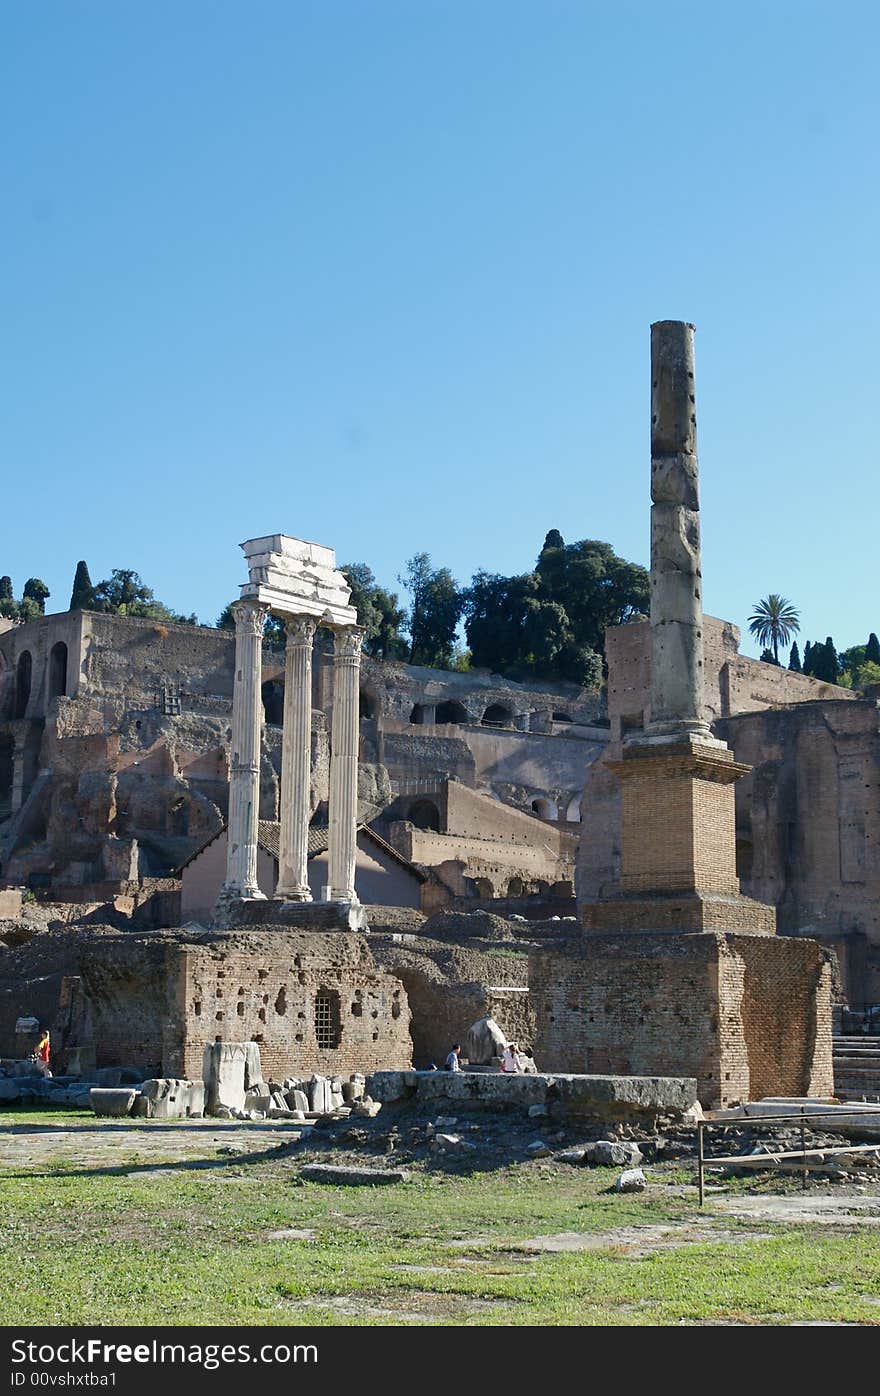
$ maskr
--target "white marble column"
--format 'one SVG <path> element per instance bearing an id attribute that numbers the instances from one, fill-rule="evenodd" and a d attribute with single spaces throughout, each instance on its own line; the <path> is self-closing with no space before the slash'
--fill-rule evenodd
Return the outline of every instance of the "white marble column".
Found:
<path id="1" fill-rule="evenodd" d="M 284 712 L 282 746 L 279 873 L 276 896 L 285 900 L 308 901 L 312 900 L 307 877 L 308 835 L 310 808 L 312 678 L 312 652 L 316 623 L 312 618 L 298 617 L 287 621 Z"/>
<path id="2" fill-rule="evenodd" d="M 227 840 L 227 871 L 221 899 L 263 898 L 257 883 L 257 826 L 259 810 L 260 764 L 262 714 L 261 679 L 261 651 L 263 627 L 268 608 L 259 602 L 240 601 L 231 608 L 235 619 L 236 638 Z"/>
<path id="3" fill-rule="evenodd" d="M 359 726 L 359 679 L 363 630 L 356 626 L 336 630 L 334 649 L 334 685 L 331 750 L 329 817 L 329 900 L 353 903 L 357 901 L 354 884 L 356 849 L 357 793 Z"/>

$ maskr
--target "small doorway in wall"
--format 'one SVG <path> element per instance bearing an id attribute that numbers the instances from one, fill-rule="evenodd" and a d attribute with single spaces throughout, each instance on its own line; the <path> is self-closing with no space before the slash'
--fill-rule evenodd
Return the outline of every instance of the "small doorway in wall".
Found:
<path id="1" fill-rule="evenodd" d="M 453 701 L 447 701 L 437 705 L 435 718 L 436 724 L 462 724 L 468 721 L 467 709 L 460 703 Z"/>
<path id="2" fill-rule="evenodd" d="M 491 704 L 484 711 L 481 721 L 482 725 L 492 727 L 511 727 L 513 722 L 513 712 L 502 704 Z"/>
<path id="3" fill-rule="evenodd" d="M 30 697 L 32 674 L 32 658 L 30 652 L 25 650 L 20 656 L 17 664 L 14 715 L 16 719 L 24 718 Z"/>
<path id="4" fill-rule="evenodd" d="M 51 648 L 49 664 L 49 698 L 67 695 L 67 676 L 68 654 L 67 645 L 63 642 L 59 641 Z"/>

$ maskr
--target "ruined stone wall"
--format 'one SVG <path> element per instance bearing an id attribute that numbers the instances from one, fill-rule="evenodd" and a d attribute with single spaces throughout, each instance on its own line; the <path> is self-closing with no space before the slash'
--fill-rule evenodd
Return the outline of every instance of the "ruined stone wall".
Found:
<path id="1" fill-rule="evenodd" d="M 258 1041 L 265 1076 L 277 1079 L 297 1075 L 369 1072 L 385 1064 L 402 1067 L 411 1065 L 410 1011 L 402 983 L 377 969 L 363 937 L 339 934 L 301 935 L 267 929 L 265 934 L 238 935 L 183 949 L 184 1039 L 182 1057 L 172 1074 L 184 1076 L 200 1075 L 202 1047 L 219 1035 L 229 1041 Z M 316 1002 L 321 995 L 329 998 L 335 1046 L 321 1046 L 316 1026 Z"/>
<path id="2" fill-rule="evenodd" d="M 380 965 L 404 984 L 412 1013 L 412 1049 L 415 1063 L 425 1066 L 432 1061 L 441 1067 L 453 1043 L 464 1043 L 469 1027 L 482 1016 L 494 1016 L 509 1037 L 529 1043 L 534 1040 L 534 1022 L 529 1004 L 529 994 L 504 994 L 503 987 L 528 988 L 528 956 L 520 950 L 495 954 L 490 947 L 452 945 L 422 937 L 408 937 L 405 945 L 384 936 L 375 939 L 374 956 Z"/>
<path id="3" fill-rule="evenodd" d="M 740 655 L 738 651 L 740 632 L 731 623 L 704 615 L 704 702 L 710 721 L 742 712 L 827 698 L 850 700 L 855 696 L 848 690 Z M 606 635 L 606 659 L 608 667 L 608 711 L 612 740 L 618 740 L 629 731 L 637 730 L 650 720 L 650 625 L 646 620 L 611 628 Z"/>
<path id="4" fill-rule="evenodd" d="M 812 934 L 833 942 L 862 935 L 866 943 L 863 956 L 848 948 L 847 988 L 851 1002 L 880 1002 L 880 738 L 875 700 L 813 702 L 793 708 L 738 715 L 719 725 L 718 732 L 733 747 L 736 758 L 754 768 L 736 786 L 736 822 L 742 891 L 778 906 L 781 931 Z"/>
<path id="5" fill-rule="evenodd" d="M 551 950 L 535 950 L 530 957 L 529 978 L 538 1026 L 535 1056 L 544 1070 L 697 1077 L 701 1103 L 708 1106 L 759 1098 L 764 1095 L 806 1094 L 809 1089 L 831 1090 L 830 1017 L 831 972 L 827 954 L 815 942 L 719 933 L 692 935 L 632 933 L 569 941 Z"/>

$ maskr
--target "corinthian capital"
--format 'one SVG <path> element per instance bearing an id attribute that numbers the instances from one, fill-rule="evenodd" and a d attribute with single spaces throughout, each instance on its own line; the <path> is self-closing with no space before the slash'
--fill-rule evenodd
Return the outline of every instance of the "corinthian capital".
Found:
<path id="1" fill-rule="evenodd" d="M 348 627 L 334 630 L 334 656 L 336 660 L 359 659 L 361 652 L 362 643 L 365 632 L 362 627 Z"/>
<path id="2" fill-rule="evenodd" d="M 294 647 L 305 646 L 311 646 L 316 628 L 316 621 L 309 617 L 294 617 L 286 620 L 285 625 L 288 646 Z"/>
<path id="3" fill-rule="evenodd" d="M 261 638 L 268 609 L 266 605 L 255 601 L 243 600 L 234 604 L 231 609 L 235 620 L 236 635 L 254 635 Z"/>

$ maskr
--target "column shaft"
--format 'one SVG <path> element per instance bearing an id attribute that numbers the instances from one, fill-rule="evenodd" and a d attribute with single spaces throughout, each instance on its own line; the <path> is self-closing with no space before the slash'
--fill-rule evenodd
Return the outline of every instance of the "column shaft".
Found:
<path id="1" fill-rule="evenodd" d="M 331 755 L 329 818 L 329 899 L 356 903 L 355 878 L 359 723 L 359 684 L 362 630 L 352 627 L 336 631 L 334 651 L 334 689 Z"/>
<path id="2" fill-rule="evenodd" d="M 228 897 L 251 898 L 263 896 L 257 883 L 257 826 L 259 814 L 260 746 L 262 719 L 261 676 L 261 653 L 262 633 L 267 607 L 256 602 L 242 601 L 232 607 L 236 625 L 235 675 L 234 681 L 227 840 L 227 870 L 223 893 Z"/>
<path id="3" fill-rule="evenodd" d="M 313 619 L 298 617 L 287 622 L 281 786 L 279 872 L 276 897 L 304 902 L 311 900 L 307 870 L 310 803 L 312 671 L 312 648 L 316 625 Z"/>

